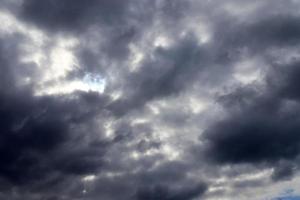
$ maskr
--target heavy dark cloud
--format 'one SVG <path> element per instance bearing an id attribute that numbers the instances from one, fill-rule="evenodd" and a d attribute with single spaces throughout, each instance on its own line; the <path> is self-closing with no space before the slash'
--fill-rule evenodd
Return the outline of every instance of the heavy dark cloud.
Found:
<path id="1" fill-rule="evenodd" d="M 84 29 L 88 27 L 88 26 L 97 22 L 108 24 L 118 24 L 123 22 L 124 16 L 125 18 L 127 13 L 126 11 L 131 3 L 131 1 L 126 1 L 118 2 L 120 1 L 92 0 L 87 3 L 82 1 L 77 1 L 75 2 L 70 0 L 62 1 L 56 1 L 51 0 L 43 2 L 38 1 L 34 0 L 24 1 L 22 5 L 21 16 L 29 21 L 37 24 L 42 27 L 57 30 L 77 30 Z"/>
<path id="2" fill-rule="evenodd" d="M 245 163 L 254 164 L 265 164 L 280 169 L 275 169 L 273 178 L 276 179 L 285 175 L 290 176 L 293 170 L 286 170 L 281 168 L 278 163 L 284 160 L 296 162 L 299 155 L 299 140 L 298 136 L 299 128 L 299 101 L 297 93 L 298 89 L 297 76 L 299 69 L 298 59 L 292 59 L 281 63 L 280 57 L 272 57 L 270 52 L 280 49 L 286 49 L 293 48 L 298 46 L 299 38 L 297 33 L 299 28 L 298 21 L 300 17 L 287 14 L 273 14 L 267 15 L 265 19 L 258 19 L 254 17 L 250 21 L 233 22 L 227 19 L 220 21 L 231 27 L 221 33 L 219 30 L 223 30 L 224 24 L 217 24 L 221 26 L 216 28 L 217 43 L 220 48 L 220 55 L 225 55 L 226 59 L 221 59 L 224 63 L 228 62 L 232 63 L 241 56 L 250 55 L 264 56 L 265 62 L 256 67 L 263 68 L 267 74 L 264 84 L 258 84 L 238 86 L 228 92 L 224 95 L 219 96 L 217 102 L 222 105 L 226 113 L 224 117 L 211 125 L 206 129 L 201 137 L 206 143 L 204 148 L 205 154 L 208 158 L 219 163 L 228 164 L 241 164 Z"/>
<path id="3" fill-rule="evenodd" d="M 300 151 L 299 124 L 299 99 L 297 94 L 298 86 L 296 78 L 299 70 L 298 61 L 292 64 L 281 66 L 277 66 L 272 69 L 272 76 L 268 77 L 267 85 L 262 89 L 252 86 L 239 88 L 228 94 L 224 95 L 219 98 L 219 102 L 223 105 L 228 115 L 223 119 L 215 123 L 204 132 L 204 137 L 207 142 L 206 153 L 209 158 L 220 163 L 240 164 L 244 163 L 255 164 L 265 164 L 276 168 L 272 178 L 276 180 L 292 176 L 294 169 L 293 165 L 298 165 L 298 159 Z M 283 161 L 290 163 L 288 164 L 279 164 Z"/>
<path id="4" fill-rule="evenodd" d="M 299 3 L 293 0 L 255 1 L 226 0 L 222 1 L 136 0 L 121 1 L 93 0 L 87 2 L 67 0 L 4 0 L 0 5 L 0 20 L 4 22 L 0 29 L 0 199 L 70 199 L 91 200 L 95 199 L 116 200 L 186 200 L 222 198 L 233 199 L 258 199 L 267 192 L 274 194 L 273 184 L 284 190 L 282 182 L 298 180 L 300 152 L 300 98 L 298 78 L 300 74 L 299 33 Z"/>
<path id="5" fill-rule="evenodd" d="M 42 97 L 34 96 L 30 87 L 22 82 L 22 78 L 26 77 L 30 71 L 26 71 L 31 67 L 18 61 L 18 59 L 11 60 L 12 56 L 17 58 L 19 56 L 18 43 L 22 38 L 6 38 L 6 40 L 1 40 L 1 56 L 0 60 L 1 66 L 0 111 L 0 117 L 1 121 L 0 126 L 1 137 L 0 152 L 1 156 L 0 163 L 0 172 L 1 182 L 8 187 L 2 187 L 1 192 L 5 193 L 10 190 L 9 186 L 27 190 L 31 190 L 34 185 L 44 186 L 50 190 L 56 184 L 56 181 L 61 181 L 69 176 L 76 176 L 94 173 L 100 170 L 102 165 L 102 158 L 110 142 L 103 142 L 93 146 L 93 143 L 98 140 L 101 141 L 101 137 L 93 138 L 91 134 L 92 130 L 85 129 L 84 132 L 76 130 L 81 126 L 86 126 L 96 115 L 98 105 L 93 103 L 93 98 L 97 98 L 97 104 L 102 97 L 92 96 L 95 94 L 88 94 L 78 93 L 71 96 L 44 96 Z M 81 140 L 85 138 L 88 139 L 86 144 Z"/>
<path id="6" fill-rule="evenodd" d="M 136 196 L 138 200 L 152 200 L 156 199 L 167 200 L 186 200 L 193 199 L 202 195 L 203 191 L 204 192 L 206 188 L 206 186 L 201 184 L 192 188 L 183 188 L 176 191 L 171 191 L 168 187 L 159 185 L 152 188 L 142 188 L 138 191 Z"/>
<path id="7" fill-rule="evenodd" d="M 84 136 L 74 130 L 79 125 L 88 121 L 94 115 L 86 111 L 82 112 L 78 108 L 85 101 L 68 99 L 39 98 L 32 97 L 28 94 L 19 92 L 18 94 L 6 95 L 1 97 L 1 166 L 1 175 L 11 181 L 20 183 L 38 179 L 47 176 L 52 172 L 57 171 L 61 171 L 72 174 L 88 174 L 97 171 L 101 165 L 101 156 L 105 151 L 106 145 L 104 144 L 93 147 L 88 144 L 85 146 L 72 147 L 80 141 L 80 138 L 88 137 L 88 133 Z"/>
<path id="8" fill-rule="evenodd" d="M 184 38 L 173 46 L 165 48 L 161 47 L 157 47 L 153 53 L 153 59 L 146 60 L 141 64 L 141 68 L 136 72 L 128 74 L 128 84 L 125 89 L 127 93 L 124 99 L 117 101 L 111 105 L 112 109 L 121 114 L 126 113 L 128 109 L 129 111 L 142 106 L 149 101 L 174 95 L 178 95 L 187 87 L 193 83 L 193 81 L 207 65 L 207 53 L 201 46 L 197 45 L 197 41 L 195 37 L 191 35 Z"/>
<path id="9" fill-rule="evenodd" d="M 295 16 L 287 14 L 283 15 L 275 15 L 267 16 L 263 19 L 258 21 L 240 21 L 242 22 L 237 21 L 233 23 L 227 19 L 221 21 L 216 25 L 220 25 L 220 27 L 216 27 L 215 34 L 222 39 L 221 41 L 217 40 L 217 42 L 225 43 L 224 45 L 228 47 L 243 48 L 241 47 L 247 48 L 251 51 L 255 51 L 262 52 L 264 49 L 272 47 L 283 47 L 297 45 L 299 42 L 299 34 L 300 29 L 299 24 L 299 16 Z M 223 26 L 227 25 L 231 28 L 224 31 Z"/>

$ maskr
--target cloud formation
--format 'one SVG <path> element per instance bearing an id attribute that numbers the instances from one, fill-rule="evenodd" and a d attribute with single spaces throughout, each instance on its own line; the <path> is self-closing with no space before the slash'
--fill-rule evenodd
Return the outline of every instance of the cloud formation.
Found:
<path id="1" fill-rule="evenodd" d="M 300 74 L 300 29 L 299 2 L 292 0 L 243 1 L 237 0 L 196 1 L 164 0 L 147 1 L 133 0 L 124 1 L 108 0 L 77 1 L 67 0 L 5 0 L 0 3 L 0 19 L 3 23 L 0 29 L 0 199 L 92 200 L 96 199 L 115 200 L 148 200 L 243 199 L 271 199 L 281 195 L 275 191 L 284 191 L 299 183 L 300 137 L 300 98 L 298 78 Z"/>

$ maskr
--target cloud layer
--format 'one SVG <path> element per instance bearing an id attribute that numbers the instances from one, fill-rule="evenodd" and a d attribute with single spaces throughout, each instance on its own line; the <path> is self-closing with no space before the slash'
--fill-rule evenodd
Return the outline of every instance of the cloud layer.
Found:
<path id="1" fill-rule="evenodd" d="M 107 0 L 74 1 L 70 0 L 5 0 L 0 3 L 0 19 L 3 23 L 0 29 L 0 199 L 92 200 L 96 199 L 115 200 L 156 200 L 271 199 L 300 183 L 299 175 L 300 147 L 300 90 L 298 78 L 300 74 L 300 27 L 299 2 L 291 0 L 244 1 L 236 0 L 215 1 L 179 0 L 131 0 L 125 1 Z"/>

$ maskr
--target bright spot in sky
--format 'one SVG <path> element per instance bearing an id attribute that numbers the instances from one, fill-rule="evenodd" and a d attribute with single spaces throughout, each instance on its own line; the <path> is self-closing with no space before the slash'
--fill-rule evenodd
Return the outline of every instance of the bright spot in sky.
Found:
<path id="1" fill-rule="evenodd" d="M 253 82 L 258 81 L 263 79 L 262 71 L 261 70 L 256 68 L 257 62 L 260 62 L 256 60 L 245 60 L 238 62 L 234 68 L 234 73 L 233 75 L 236 80 L 244 84 L 249 84 Z"/>
<path id="2" fill-rule="evenodd" d="M 103 93 L 105 89 L 106 85 L 106 79 L 99 75 L 88 73 L 82 79 L 72 80 L 67 80 L 54 85 L 54 86 L 44 88 L 41 92 L 37 93 L 38 97 L 40 95 L 46 95 L 65 94 L 69 94 L 73 92 L 78 91 L 90 92 L 90 91 L 94 92 Z"/>
<path id="3" fill-rule="evenodd" d="M 157 47 L 165 47 L 169 45 L 170 44 L 170 40 L 165 36 L 158 36 L 158 37 L 154 39 L 154 46 Z"/>
<path id="4" fill-rule="evenodd" d="M 90 175 L 83 177 L 83 179 L 82 180 L 86 182 L 90 182 L 95 180 L 96 176 L 94 175 Z"/>
<path id="5" fill-rule="evenodd" d="M 89 189 L 91 185 L 90 186 L 91 182 L 93 182 L 96 178 L 96 176 L 94 175 L 86 175 L 88 176 L 84 176 L 82 179 L 84 185 L 82 186 L 84 187 L 82 191 L 83 195 L 84 194 L 88 193 Z"/>
<path id="6" fill-rule="evenodd" d="M 88 90 L 103 93 L 106 85 L 106 80 L 100 75 L 96 75 L 89 73 L 85 75 L 83 79 L 83 82 L 86 87 L 86 90 Z"/>

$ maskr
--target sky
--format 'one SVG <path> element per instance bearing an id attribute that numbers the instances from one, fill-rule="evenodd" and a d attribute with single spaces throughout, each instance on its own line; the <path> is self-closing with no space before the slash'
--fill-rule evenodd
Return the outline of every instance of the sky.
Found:
<path id="1" fill-rule="evenodd" d="M 300 199 L 300 49 L 300 0 L 294 0 L 67 0 L 0 0 L 0 200 L 193 200 L 295 200 Z"/>

